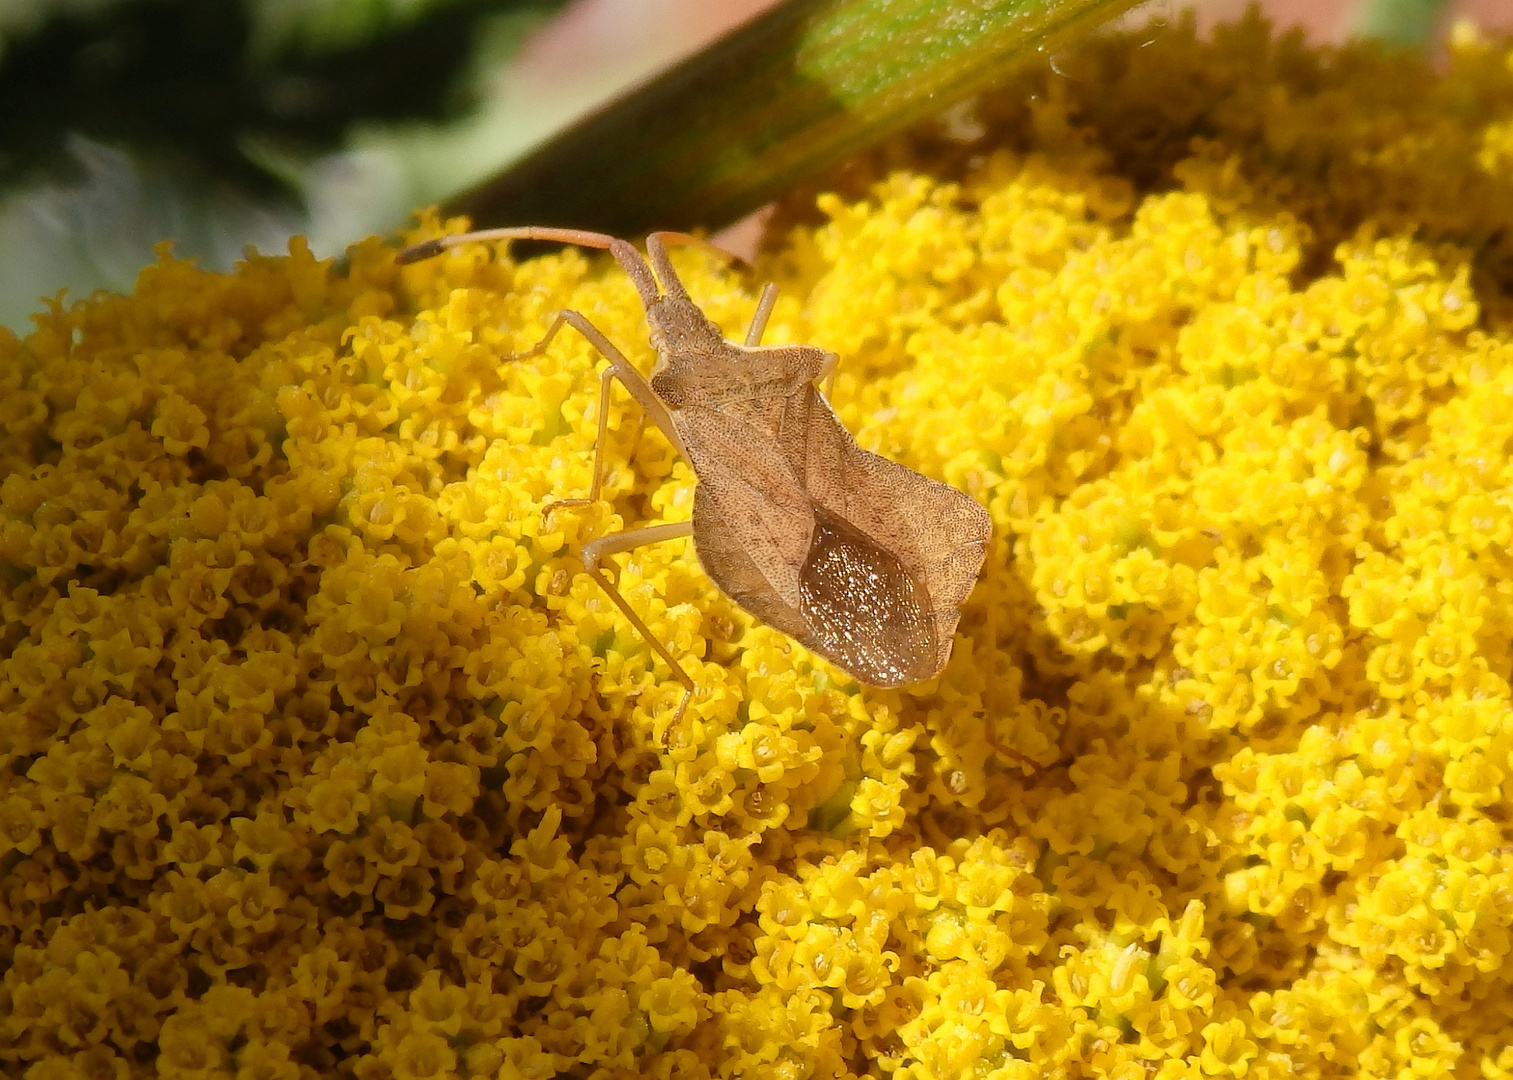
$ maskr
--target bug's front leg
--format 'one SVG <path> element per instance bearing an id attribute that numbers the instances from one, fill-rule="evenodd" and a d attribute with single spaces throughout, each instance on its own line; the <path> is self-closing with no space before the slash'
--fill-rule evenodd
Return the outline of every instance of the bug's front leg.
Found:
<path id="1" fill-rule="evenodd" d="M 585 497 L 555 500 L 542 508 L 543 518 L 548 518 L 559 509 L 590 505 L 599 499 L 605 472 L 605 455 L 610 387 L 612 380 L 618 379 L 680 452 L 687 454 L 665 406 L 657 397 L 647 381 L 620 351 L 581 313 L 565 309 L 556 315 L 542 339 L 528 350 L 501 359 L 509 361 L 532 357 L 542 353 L 563 325 L 571 325 L 610 363 L 601 376 L 595 454 L 590 489 Z"/>
<path id="2" fill-rule="evenodd" d="M 581 557 L 586 571 L 593 576 L 612 601 L 653 649 L 669 666 L 684 689 L 684 693 L 668 726 L 669 731 L 675 729 L 681 720 L 694 692 L 695 686 L 693 679 L 635 611 L 600 565 L 602 559 L 609 555 L 646 545 L 692 535 L 692 521 L 648 526 L 599 537 L 584 545 Z"/>
<path id="3" fill-rule="evenodd" d="M 618 379 L 685 457 L 686 451 L 666 408 L 643 376 L 614 345 L 582 313 L 566 310 L 559 312 L 540 341 L 528 351 L 504 359 L 516 359 L 540 355 L 563 325 L 571 325 L 609 361 L 600 378 L 599 411 L 594 463 L 588 496 L 557 500 L 542 507 L 543 520 L 560 509 L 591 505 L 600 498 L 606 469 L 605 460 L 609 398 L 612 380 Z M 596 538 L 583 546 L 581 556 L 585 569 L 659 656 L 669 665 L 685 692 L 667 728 L 674 729 L 684 714 L 694 691 L 693 679 L 633 609 L 600 564 L 604 557 L 640 546 L 691 535 L 691 521 L 638 528 Z"/>

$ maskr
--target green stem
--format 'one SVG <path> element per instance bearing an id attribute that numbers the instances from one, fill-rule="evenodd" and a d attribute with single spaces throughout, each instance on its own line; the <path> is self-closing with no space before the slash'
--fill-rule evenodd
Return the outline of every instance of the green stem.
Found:
<path id="1" fill-rule="evenodd" d="M 986 86 L 1012 62 L 1049 48 L 1075 28 L 1091 26 L 1132 6 L 1136 0 L 788 0 L 710 47 L 575 125 L 492 180 L 455 200 L 447 209 L 469 213 L 478 225 L 532 224 L 576 226 L 630 236 L 654 228 L 720 227 L 773 199 L 799 180 Z"/>
<path id="2" fill-rule="evenodd" d="M 1442 12 L 1447 5 L 1445 0 L 1360 0 L 1356 13 L 1354 31 L 1361 36 L 1372 37 L 1394 45 L 1409 46 L 1423 45 L 1433 38 Z"/>

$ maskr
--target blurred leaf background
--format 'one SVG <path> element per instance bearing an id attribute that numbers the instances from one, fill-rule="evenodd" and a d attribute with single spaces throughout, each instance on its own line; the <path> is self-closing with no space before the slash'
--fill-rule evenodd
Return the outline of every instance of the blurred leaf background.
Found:
<path id="1" fill-rule="evenodd" d="M 401 0 L 0 0 L 0 324 L 23 331 L 40 295 L 129 288 L 157 242 L 171 238 L 177 252 L 226 268 L 249 246 L 281 252 L 293 232 L 307 233 L 318 253 L 333 254 L 367 233 L 393 231 L 413 210 L 472 187 L 594 105 L 769 6 L 776 0 Z M 1405 43 L 1425 41 L 1452 9 L 1507 24 L 1507 0 L 1269 0 L 1268 14 L 1325 38 L 1360 31 Z M 1204 0 L 1201 23 L 1238 16 L 1246 0 Z M 1179 0 L 1153 0 L 1136 17 L 1157 20 L 1177 17 Z"/>
<path id="2" fill-rule="evenodd" d="M 42 293 L 64 288 L 83 294 L 97 287 L 128 288 L 157 241 L 172 237 L 178 250 L 226 266 L 248 245 L 281 251 L 289 234 L 314 228 L 324 248 L 339 248 L 347 237 L 391 224 L 421 193 L 396 154 L 405 138 L 477 113 L 488 92 L 486 77 L 562 0 L 60 0 L 13 2 L 0 6 L 0 252 L 0 322 L 17 327 Z"/>
<path id="3" fill-rule="evenodd" d="M 160 239 L 209 266 L 229 266 L 248 246 L 280 252 L 293 232 L 307 232 L 317 250 L 330 255 L 366 233 L 392 230 L 413 210 L 476 181 L 612 91 L 677 55 L 689 35 L 633 41 L 545 79 L 512 63 L 523 41 L 563 6 L 565 0 L 0 0 L 0 253 L 0 324 L 22 329 L 40 297 L 65 288 L 77 296 L 101 287 L 128 290 Z M 760 7 L 751 0 L 737 0 L 736 9 Z"/>

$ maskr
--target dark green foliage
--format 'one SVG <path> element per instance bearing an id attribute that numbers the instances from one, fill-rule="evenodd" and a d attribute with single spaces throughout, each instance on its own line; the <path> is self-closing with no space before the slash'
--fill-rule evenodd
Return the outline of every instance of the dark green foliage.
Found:
<path id="1" fill-rule="evenodd" d="M 335 148 L 355 121 L 443 120 L 464 113 L 473 101 L 467 78 L 471 50 L 484 22 L 515 11 L 547 12 L 562 0 L 454 0 L 435 4 L 405 23 L 383 18 L 380 4 L 367 21 L 349 12 L 339 27 L 326 27 L 325 48 L 318 32 L 306 31 L 297 42 L 258 42 L 247 7 L 231 0 L 127 0 L 91 16 L 57 16 L 34 33 L 8 40 L 0 63 L 0 184 L 57 174 L 70 165 L 65 143 L 71 133 L 168 161 L 215 179 L 266 193 L 278 183 L 244 151 L 253 140 L 297 158 Z"/>

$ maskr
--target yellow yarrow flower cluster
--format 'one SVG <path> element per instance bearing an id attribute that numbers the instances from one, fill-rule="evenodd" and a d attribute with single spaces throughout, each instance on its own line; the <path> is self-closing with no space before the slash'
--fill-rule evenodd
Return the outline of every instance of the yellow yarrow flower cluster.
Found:
<path id="1" fill-rule="evenodd" d="M 820 343 L 842 355 L 834 404 L 863 444 L 967 491 L 992 511 L 996 536 L 943 675 L 900 692 L 866 689 L 717 594 L 684 541 L 622 555 L 619 588 L 700 685 L 684 721 L 668 723 L 682 688 L 578 564 L 583 542 L 630 525 L 688 517 L 696 478 L 623 394 L 610 399 L 603 499 L 542 519 L 542 504 L 588 490 L 598 421 L 596 354 L 571 331 L 525 359 L 559 308 L 580 310 L 645 370 L 652 361 L 635 292 L 609 260 L 572 251 L 524 261 L 474 245 L 405 269 L 378 240 L 356 246 L 340 271 L 303 248 L 214 275 L 163 255 L 131 295 L 52 305 L 25 339 L 0 338 L 0 1064 L 8 1076 L 215 1080 L 886 1076 L 907 1080 L 1028 1080 L 1044 1076 L 1513 1076 L 1513 561 L 1513 49 L 1458 32 L 1448 75 L 1365 46 L 1317 54 L 1251 20 L 1199 42 L 1190 27 L 1098 42 L 978 103 L 975 138 L 927 127 L 851 168 L 811 210 L 794 202 L 756 275 L 783 287 L 766 340 Z M 700 250 L 674 252 L 691 293 L 733 338 L 752 317 L 756 285 Z"/>

